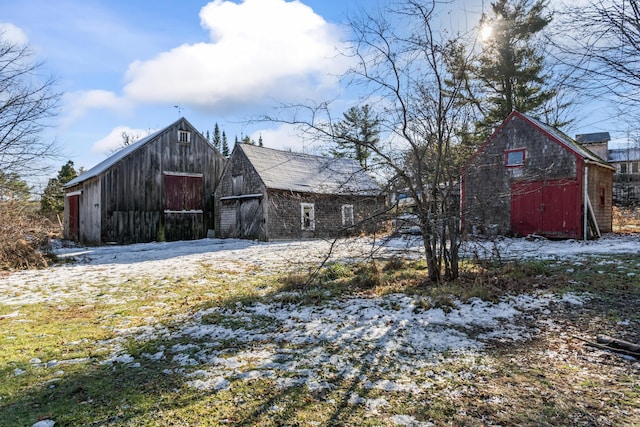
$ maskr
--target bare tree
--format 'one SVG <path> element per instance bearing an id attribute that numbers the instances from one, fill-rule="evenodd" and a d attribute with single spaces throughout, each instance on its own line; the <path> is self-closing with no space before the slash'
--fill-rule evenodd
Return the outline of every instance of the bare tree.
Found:
<path id="1" fill-rule="evenodd" d="M 441 2 L 435 1 L 404 0 L 399 6 L 378 15 L 364 12 L 350 23 L 355 37 L 352 54 L 357 63 L 344 77 L 350 83 L 368 89 L 368 94 L 360 103 L 376 106 L 380 129 L 380 140 L 370 144 L 367 140 L 356 141 L 375 156 L 377 165 L 370 165 L 371 172 L 383 171 L 391 186 L 401 189 L 412 197 L 426 255 L 429 280 L 433 282 L 456 278 L 458 273 L 459 223 L 458 186 L 460 159 L 458 152 L 461 145 L 458 137 L 464 128 L 468 109 L 460 96 L 464 85 L 465 68 L 469 62 L 459 38 L 450 32 L 436 30 L 436 12 Z M 340 129 L 334 126 L 329 102 L 311 106 L 293 106 L 294 116 L 288 122 L 302 125 L 303 130 L 316 133 L 335 141 L 341 137 Z"/>
<path id="2" fill-rule="evenodd" d="M 138 133 L 122 131 L 121 134 L 121 143 L 115 148 L 110 151 L 109 156 L 123 149 L 124 148 L 129 146 L 138 141 L 142 136 Z"/>
<path id="3" fill-rule="evenodd" d="M 637 106 L 640 102 L 640 6 L 640 0 L 595 0 L 584 6 L 576 6 L 566 7 L 562 12 L 557 14 L 557 26 L 559 33 L 552 39 L 559 51 L 558 58 L 573 69 L 572 86 L 594 96 L 613 95 L 618 102 Z"/>
<path id="4" fill-rule="evenodd" d="M 42 140 L 41 133 L 47 125 L 47 120 L 54 116 L 60 99 L 60 94 L 54 90 L 55 80 L 51 78 L 41 78 L 42 63 L 33 62 L 33 54 L 28 45 L 23 45 L 10 41 L 4 33 L 0 33 L 0 169 L 6 172 L 18 173 L 22 176 L 40 174 L 46 167 L 45 160 L 57 158 L 58 152 L 55 142 Z"/>

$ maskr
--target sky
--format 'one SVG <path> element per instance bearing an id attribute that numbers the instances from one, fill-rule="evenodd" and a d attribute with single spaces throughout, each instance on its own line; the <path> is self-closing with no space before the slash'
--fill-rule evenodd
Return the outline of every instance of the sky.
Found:
<path id="1" fill-rule="evenodd" d="M 43 63 L 42 70 L 58 79 L 56 89 L 64 94 L 56 120 L 44 137 L 57 140 L 63 151 L 60 165 L 72 159 L 76 167 L 89 168 L 103 160 L 122 142 L 122 132 L 141 138 L 185 116 L 201 133 L 212 132 L 216 122 L 226 134 L 231 147 L 236 136 L 240 139 L 247 136 L 256 141 L 261 136 L 266 147 L 312 152 L 311 143 L 289 126 L 252 120 L 263 115 L 278 116 L 282 104 L 318 102 L 335 98 L 335 106 L 344 110 L 357 104 L 357 94 L 341 86 L 338 78 L 350 64 L 341 54 L 349 34 L 344 22 L 362 8 L 371 11 L 390 0 L 240 0 L 232 1 L 180 0 L 22 0 L 0 3 L 0 26 L 6 37 L 31 44 L 37 60 Z M 442 14 L 454 26 L 472 28 L 478 21 L 482 10 L 490 4 L 481 0 L 454 0 Z M 572 129 L 577 133 L 611 131 L 614 137 L 623 136 L 612 131 L 617 125 L 587 113 Z"/>

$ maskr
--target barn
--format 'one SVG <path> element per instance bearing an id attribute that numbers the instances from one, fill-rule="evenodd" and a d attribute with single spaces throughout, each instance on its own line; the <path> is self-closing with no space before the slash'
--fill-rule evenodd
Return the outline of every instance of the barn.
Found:
<path id="1" fill-rule="evenodd" d="M 552 127 L 514 110 L 470 159 L 465 165 L 462 172 L 462 225 L 464 233 L 487 236 L 504 235 L 528 236 L 533 234 L 553 238 L 584 238 L 596 236 L 612 230 L 612 210 L 613 168 L 604 160 Z"/>
<path id="2" fill-rule="evenodd" d="M 214 226 L 214 205 L 213 195 L 226 161 L 222 155 L 183 117 L 174 123 L 122 149 L 65 185 L 64 236 L 68 239 L 94 244 L 113 242 L 126 243 L 196 239 L 204 237 Z"/>
<path id="3" fill-rule="evenodd" d="M 366 174 L 355 160 L 330 158 L 243 144 L 236 144 L 223 173 L 216 195 L 220 214 L 218 236 L 224 238 L 240 238 L 266 241 L 284 239 L 305 239 L 319 237 L 335 237 L 373 231 L 379 226 L 374 216 L 384 210 L 385 198 L 376 182 Z"/>

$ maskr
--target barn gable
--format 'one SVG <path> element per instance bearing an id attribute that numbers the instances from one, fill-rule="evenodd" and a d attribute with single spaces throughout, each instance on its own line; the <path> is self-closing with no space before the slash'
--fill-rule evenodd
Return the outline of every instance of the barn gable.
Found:
<path id="1" fill-rule="evenodd" d="M 176 240 L 202 238 L 214 224 L 214 202 L 212 196 L 224 166 L 225 159 L 186 119 L 182 118 L 174 123 L 124 148 L 65 185 L 65 237 L 91 243 L 115 242 L 122 243 L 145 242 L 156 240 Z"/>
<path id="2" fill-rule="evenodd" d="M 612 169 L 604 160 L 552 127 L 518 112 L 513 112 L 471 158 L 463 169 L 462 203 L 463 207 L 463 228 L 466 233 L 486 235 L 505 234 L 525 235 L 538 234 L 556 238 L 575 238 L 584 236 L 585 224 L 595 233 L 611 231 L 611 220 Z"/>
<path id="3" fill-rule="evenodd" d="M 239 143 L 235 147 L 223 174 L 215 197 L 219 203 L 220 221 L 218 229 L 221 237 L 235 237 L 266 240 L 307 238 L 360 232 L 364 228 L 356 225 L 383 207 L 384 201 L 377 183 L 362 170 L 356 161 L 348 159 L 336 159 L 278 150 Z"/>

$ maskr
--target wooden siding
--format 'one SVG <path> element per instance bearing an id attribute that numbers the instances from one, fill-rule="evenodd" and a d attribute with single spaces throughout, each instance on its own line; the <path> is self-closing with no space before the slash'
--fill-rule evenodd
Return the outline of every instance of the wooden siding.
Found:
<path id="1" fill-rule="evenodd" d="M 260 240 L 268 240 L 265 205 L 263 200 L 266 190 L 258 174 L 242 151 L 234 149 L 234 153 L 228 161 L 215 194 L 217 209 L 220 215 L 216 223 L 217 236 L 223 238 L 242 238 Z"/>
<path id="2" fill-rule="evenodd" d="M 588 178 L 588 193 L 598 224 L 601 233 L 607 233 L 613 230 L 612 225 L 613 187 L 613 173 L 609 170 L 595 164 L 587 164 L 588 170 L 587 174 Z"/>
<path id="3" fill-rule="evenodd" d="M 101 220 L 100 177 L 94 177 L 66 190 L 66 194 L 78 194 L 78 214 L 77 235 L 74 236 L 70 228 L 71 224 L 70 214 L 69 197 L 65 197 L 64 228 L 64 236 L 68 239 L 81 241 L 86 243 L 97 244 L 101 242 L 100 234 Z"/>
<path id="4" fill-rule="evenodd" d="M 204 238 L 207 234 L 207 230 L 214 227 L 214 207 L 213 192 L 223 169 L 224 159 L 200 134 L 181 120 L 104 172 L 102 190 L 104 207 L 102 241 L 114 241 L 122 243 L 147 242 L 157 240 L 178 240 Z M 178 143 L 178 128 L 191 131 L 190 143 Z M 167 190 L 165 186 L 167 181 L 171 187 Z M 191 210 L 202 211 L 196 213 Z M 170 198 L 167 202 L 167 193 Z"/>
<path id="5" fill-rule="evenodd" d="M 383 224 L 378 223 L 374 214 L 384 209 L 384 197 L 327 195 L 295 193 L 273 190 L 269 190 L 268 196 L 269 240 L 282 239 L 327 238 L 347 236 L 373 232 L 383 227 Z M 308 203 L 314 205 L 314 230 L 310 231 L 302 230 L 301 204 Z M 353 205 L 354 227 L 342 226 L 342 205 Z"/>

